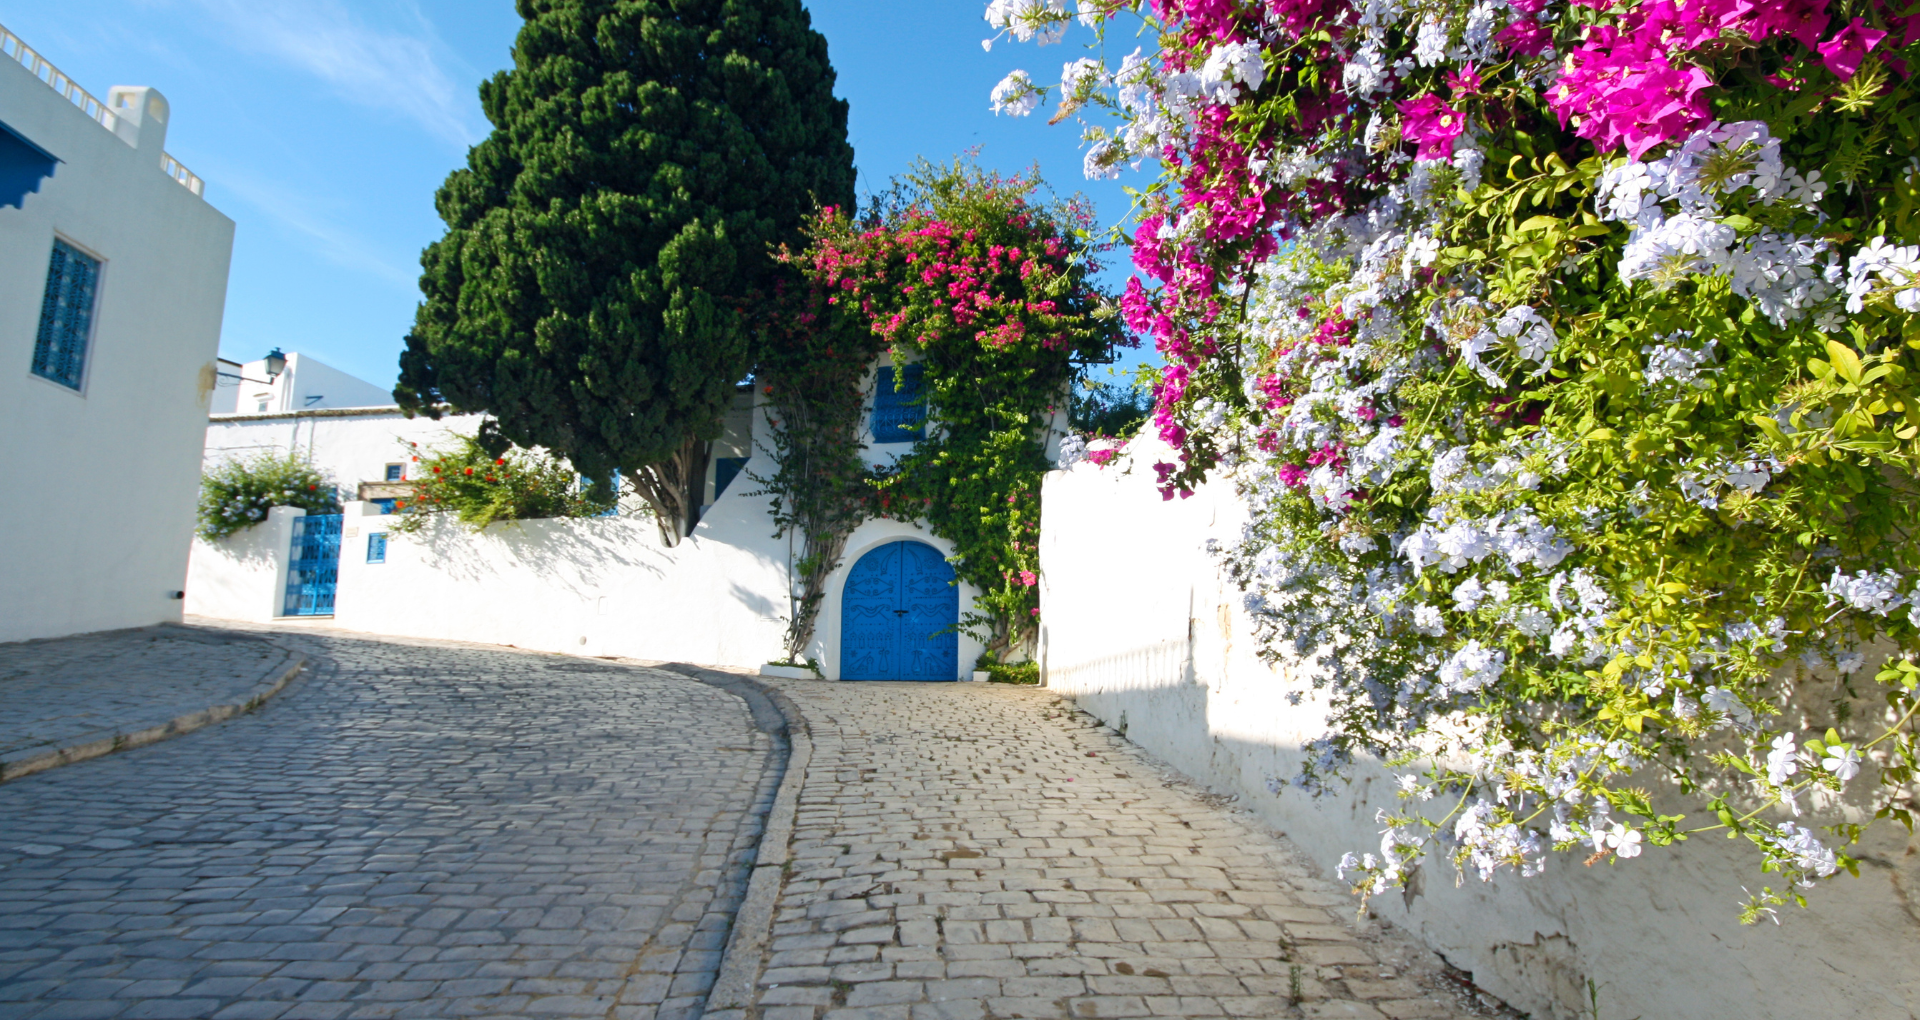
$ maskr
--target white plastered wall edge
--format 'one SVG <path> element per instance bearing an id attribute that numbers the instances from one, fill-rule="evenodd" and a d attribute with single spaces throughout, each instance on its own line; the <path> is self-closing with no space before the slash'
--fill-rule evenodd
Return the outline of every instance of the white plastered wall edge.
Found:
<path id="1" fill-rule="evenodd" d="M 826 678 L 840 680 L 841 599 L 848 574 L 862 556 L 880 546 L 899 540 L 917 541 L 932 547 L 945 559 L 954 555 L 953 542 L 934 535 L 918 524 L 888 519 L 872 519 L 861 524 L 850 533 L 839 565 L 829 574 L 812 641 L 808 646 L 807 656 L 818 660 Z M 984 643 L 963 630 L 959 633 L 956 681 L 970 676 L 973 664 L 985 648 Z M 971 584 L 959 581 L 959 615 L 964 618 L 982 593 Z"/>

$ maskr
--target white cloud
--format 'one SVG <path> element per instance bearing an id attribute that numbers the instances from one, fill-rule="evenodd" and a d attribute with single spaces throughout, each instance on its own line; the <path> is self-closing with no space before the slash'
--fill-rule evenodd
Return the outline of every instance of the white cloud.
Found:
<path id="1" fill-rule="evenodd" d="M 302 0 L 296 3 L 249 0 L 189 0 L 232 35 L 234 45 L 288 63 L 323 80 L 351 102 L 388 111 L 415 122 L 441 139 L 467 146 L 477 140 L 464 108 L 461 92 L 441 66 L 440 56 L 446 51 L 423 15 L 405 3 L 413 31 L 386 31 L 364 25 L 337 0 Z"/>
<path id="2" fill-rule="evenodd" d="M 306 239 L 308 250 L 324 260 L 371 275 L 410 292 L 418 285 L 419 268 L 395 261 L 390 252 L 340 224 L 339 220 L 348 210 L 326 208 L 326 203 L 295 189 L 248 174 L 237 167 L 221 167 L 218 172 L 217 187 L 230 192 L 277 223 L 282 229 Z"/>

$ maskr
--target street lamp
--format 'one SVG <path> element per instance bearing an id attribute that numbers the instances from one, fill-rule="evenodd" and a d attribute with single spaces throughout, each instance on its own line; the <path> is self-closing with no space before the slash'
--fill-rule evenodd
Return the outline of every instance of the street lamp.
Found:
<path id="1" fill-rule="evenodd" d="M 271 385 L 284 370 L 286 365 L 286 357 L 277 346 L 263 360 L 263 365 L 267 379 L 262 380 L 250 379 L 241 374 L 220 372 L 216 374 L 220 377 L 249 382 L 261 382 Z"/>

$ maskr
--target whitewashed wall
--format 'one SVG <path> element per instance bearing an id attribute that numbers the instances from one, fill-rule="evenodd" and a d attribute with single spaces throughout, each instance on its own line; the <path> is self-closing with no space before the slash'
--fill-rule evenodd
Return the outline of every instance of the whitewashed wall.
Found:
<path id="1" fill-rule="evenodd" d="M 1881 829 L 1865 849 L 1860 879 L 1842 878 L 1813 891 L 1811 910 L 1782 909 L 1779 925 L 1739 926 L 1736 906 L 1768 878 L 1755 872 L 1750 848 L 1713 836 L 1680 850 L 1652 847 L 1636 860 L 1584 869 L 1575 856 L 1555 855 L 1544 877 L 1455 884 L 1451 864 L 1429 863 L 1412 893 L 1377 897 L 1370 906 L 1380 917 L 1410 929 L 1496 995 L 1540 1018 L 1590 1017 L 1588 981 L 1593 982 L 1603 1018 L 1836 1017 L 1909 1018 L 1920 1014 L 1920 843 L 1895 826 Z M 1363 767 L 1348 792 L 1315 800 L 1295 789 L 1270 792 L 1270 781 L 1295 775 L 1301 743 L 1319 731 L 1309 677 L 1259 662 L 1237 591 L 1219 572 L 1205 542 L 1237 540 L 1245 511 L 1226 485 L 1212 483 L 1187 500 L 1164 501 L 1154 489 L 1152 464 L 1172 453 L 1147 441 L 1136 441 L 1135 453 L 1104 469 L 1088 463 L 1048 475 L 1043 498 L 1041 659 L 1047 684 L 1190 775 L 1229 793 L 1293 839 L 1329 872 L 1343 851 L 1377 849 L 1376 809 L 1394 804 L 1384 770 Z"/>
<path id="2" fill-rule="evenodd" d="M 215 542 L 194 536 L 186 589 L 185 610 L 188 614 L 267 623 L 279 615 L 284 602 L 293 520 L 305 516 L 305 511 L 294 507 L 273 507 L 266 521 Z"/>
<path id="3" fill-rule="evenodd" d="M 372 633 L 474 641 L 588 655 L 610 655 L 753 667 L 779 656 L 786 615 L 786 542 L 774 539 L 759 500 L 748 500 L 735 485 L 715 503 L 693 533 L 673 548 L 662 547 L 651 519 L 632 517 L 507 522 L 477 532 L 445 520 L 412 535 L 389 534 L 385 563 L 367 563 L 367 535 L 390 528 L 393 518 L 370 515 L 371 503 L 347 504 L 334 625 Z"/>
<path id="4" fill-rule="evenodd" d="M 355 498 L 358 483 L 382 481 L 387 463 L 402 463 L 407 479 L 416 476 L 418 465 L 411 462 L 406 443 L 416 442 L 424 449 L 447 444 L 454 434 L 475 435 L 482 419 L 480 415 L 450 415 L 436 421 L 423 417 L 407 418 L 395 408 L 357 408 L 241 414 L 215 417 L 205 423 L 204 466 L 210 468 L 227 460 L 262 453 L 298 453 L 334 479 L 346 500 Z"/>
<path id="5" fill-rule="evenodd" d="M 161 170 L 170 108 L 156 90 L 116 86 L 101 93 L 124 114 L 117 131 L 103 127 L 12 59 L 0 59 L 0 121 L 62 162 L 18 208 L 0 207 L 0 478 L 0 605 L 0 642 L 178 620 L 198 489 L 198 467 L 223 311 L 233 233 L 233 222 Z M 102 260 L 84 381 L 79 392 L 30 374 L 54 238 L 59 237 Z"/>

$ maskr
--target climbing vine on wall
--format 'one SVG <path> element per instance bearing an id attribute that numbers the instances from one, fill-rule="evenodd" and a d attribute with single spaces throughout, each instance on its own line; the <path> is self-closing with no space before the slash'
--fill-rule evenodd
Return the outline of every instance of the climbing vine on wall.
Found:
<path id="1" fill-rule="evenodd" d="M 1034 176 L 1004 177 L 958 159 L 946 165 L 921 161 L 858 218 L 840 209 L 824 209 L 809 226 L 810 246 L 781 256 L 802 272 L 810 289 L 793 316 L 793 329 L 811 337 L 788 345 L 806 357 L 804 370 L 774 373 L 772 398 L 783 417 L 774 429 L 786 481 L 769 488 L 820 504 L 821 520 L 848 530 L 864 518 L 925 519 L 933 533 L 954 543 L 955 574 L 984 593 L 961 624 L 983 637 L 992 653 L 1002 658 L 1028 644 L 1036 626 L 1040 479 L 1049 466 L 1044 449 L 1056 412 L 1064 412 L 1077 366 L 1106 360 L 1127 341 L 1114 304 L 1091 283 L 1099 248 L 1091 243 L 1091 209 L 1079 200 L 1040 201 L 1041 182 Z M 863 406 L 860 385 L 872 356 L 889 351 L 895 364 L 920 363 L 931 428 L 889 468 L 856 471 L 853 437 Z M 792 455 L 819 456 L 824 438 L 853 460 L 795 466 Z M 832 561 L 807 564 L 823 578 Z M 816 541 L 814 556 L 839 549 Z M 845 331 L 846 316 L 865 330 Z"/>

